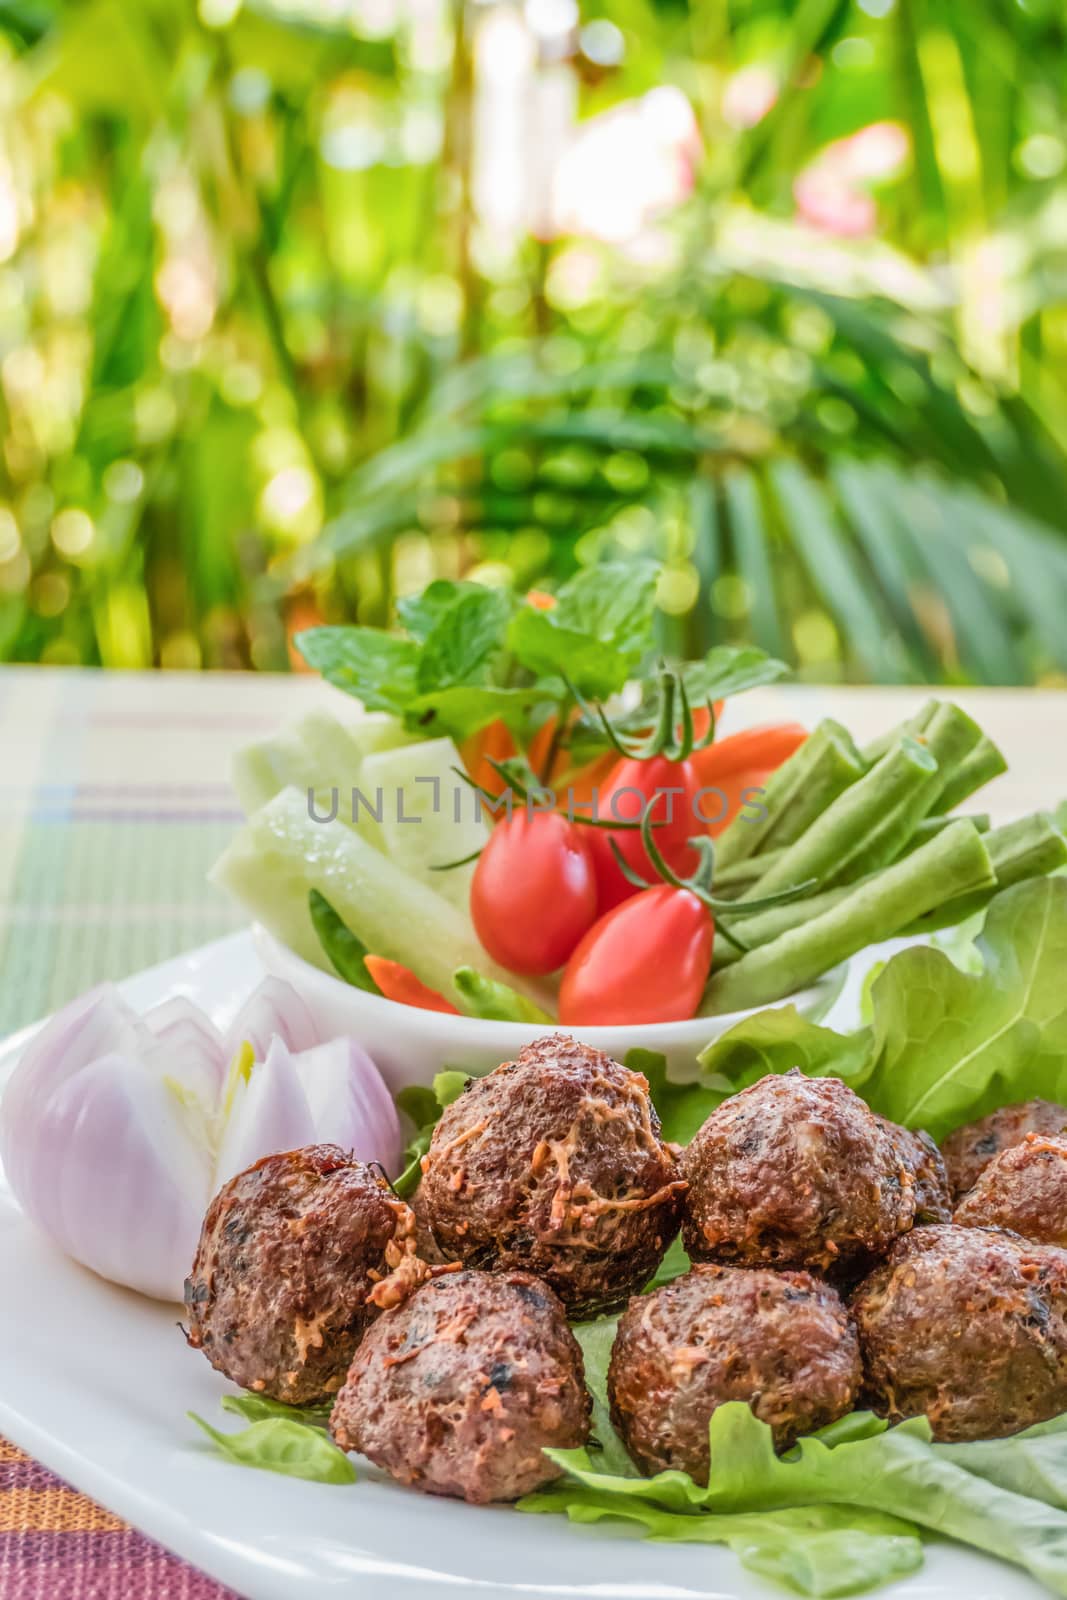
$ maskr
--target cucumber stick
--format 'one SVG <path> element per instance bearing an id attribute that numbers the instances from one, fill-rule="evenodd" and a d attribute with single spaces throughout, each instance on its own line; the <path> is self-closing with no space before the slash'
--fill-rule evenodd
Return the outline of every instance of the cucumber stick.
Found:
<path id="1" fill-rule="evenodd" d="M 352 817 L 351 791 L 360 784 L 363 761 L 373 753 L 406 743 L 409 737 L 397 719 L 383 713 L 368 714 L 358 720 L 342 721 L 327 710 L 314 709 L 270 738 L 248 744 L 237 752 L 231 773 L 234 789 L 247 816 L 258 810 L 287 785 L 306 793 L 309 788 L 321 795 L 338 790 L 338 817 Z"/>
<path id="2" fill-rule="evenodd" d="M 462 766 L 458 750 L 450 738 L 438 738 L 370 755 L 364 763 L 360 788 L 365 801 L 379 814 L 383 845 L 390 858 L 466 914 L 468 910 L 475 861 L 447 870 L 437 870 L 446 864 L 474 856 L 488 842 L 488 830 L 476 793 L 455 774 Z M 359 827 L 362 832 L 366 810 L 361 808 Z"/>
<path id="3" fill-rule="evenodd" d="M 473 932 L 466 915 L 369 844 L 363 835 L 340 821 L 316 822 L 309 817 L 306 793 L 287 787 L 252 817 L 213 870 L 213 880 L 230 890 L 258 920 L 299 954 L 327 971 L 330 966 L 312 927 L 308 905 L 309 890 L 317 889 L 370 952 L 406 964 L 424 983 L 446 995 L 453 994 L 452 975 L 458 966 L 471 966 L 491 978 L 520 990 L 538 1003 L 545 1002 L 544 988 L 503 970 L 488 958 Z"/>

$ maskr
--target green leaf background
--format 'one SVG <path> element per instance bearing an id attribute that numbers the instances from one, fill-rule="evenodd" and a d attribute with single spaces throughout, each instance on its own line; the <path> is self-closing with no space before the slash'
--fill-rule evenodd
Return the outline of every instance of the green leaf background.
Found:
<path id="1" fill-rule="evenodd" d="M 611 609 L 615 566 L 665 561 L 656 596 L 660 647 L 679 658 L 750 640 L 814 681 L 1058 683 L 1067 671 L 1067 401 L 1063 384 L 1062 82 L 1067 24 L 1052 0 L 862 7 L 857 0 L 741 0 L 725 9 L 629 0 L 582 7 L 582 20 L 617 27 L 621 59 L 609 68 L 580 53 L 564 62 L 584 120 L 666 85 L 685 91 L 702 135 L 690 198 L 658 225 L 658 267 L 580 238 L 519 239 L 514 252 L 483 250 L 469 112 L 479 8 L 442 7 L 432 50 L 401 11 L 371 38 L 333 9 L 244 0 L 227 22 L 184 2 L 12 0 L 0 7 L 3 139 L 18 226 L 0 292 L 5 458 L 0 504 L 0 656 L 121 667 L 288 667 L 292 636 L 314 623 L 384 625 L 431 579 L 476 578 L 520 592 L 589 571 L 588 604 Z M 835 144 L 874 124 L 897 128 L 908 150 L 896 168 L 861 188 L 877 219 L 871 237 L 855 240 L 798 224 L 796 188 Z M 777 97 L 760 121 L 730 112 L 730 89 L 750 69 L 770 75 Z M 529 644 L 558 662 L 568 617 L 521 619 Z M 616 678 L 616 663 L 592 648 L 580 667 L 590 693 Z M 445 728 L 466 725 L 468 708 L 429 709 Z"/>

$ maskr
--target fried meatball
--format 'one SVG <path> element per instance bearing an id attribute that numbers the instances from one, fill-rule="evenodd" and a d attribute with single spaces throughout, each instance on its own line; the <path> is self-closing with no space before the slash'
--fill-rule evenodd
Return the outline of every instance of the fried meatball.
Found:
<path id="1" fill-rule="evenodd" d="M 948 1222 L 952 1219 L 952 1192 L 945 1163 L 935 1142 L 925 1131 L 908 1129 L 879 1116 L 878 1121 L 893 1139 L 903 1164 L 912 1173 L 915 1201 L 915 1225 Z"/>
<path id="2" fill-rule="evenodd" d="M 895 1244 L 889 1255 L 859 1287 L 851 1302 L 864 1360 L 866 1393 L 875 1410 L 894 1421 L 924 1413 L 937 1439 L 951 1441 L 1004 1437 L 1067 1410 L 1067 1251 L 1035 1244 L 998 1230 L 938 1225 L 919 1228 Z"/>
<path id="3" fill-rule="evenodd" d="M 374 1324 L 358 1349 L 331 1416 L 330 1431 L 341 1448 L 362 1453 L 401 1482 L 428 1492 L 481 1504 L 516 1499 L 559 1477 L 561 1472 L 542 1454 L 545 1447 L 572 1448 L 586 1442 L 591 1400 L 585 1386 L 582 1355 L 558 1298 L 544 1283 L 526 1272 L 490 1273 L 463 1270 L 436 1278 Z"/>
<path id="4" fill-rule="evenodd" d="M 529 1270 L 549 1283 L 574 1317 L 587 1316 L 617 1308 L 652 1275 L 678 1229 L 682 1184 L 674 1150 L 663 1143 L 645 1078 L 568 1036 L 554 1033 L 524 1048 L 516 1059 L 470 1084 L 441 1117 L 424 1160 L 419 1204 L 443 1253 L 475 1268 Z"/>
<path id="5" fill-rule="evenodd" d="M 956 1211 L 954 1221 L 964 1226 L 1004 1227 L 1034 1242 L 1067 1247 L 1067 1136 L 1051 1137 L 1029 1132 L 1022 1141 L 1001 1152 L 985 1167 L 973 1188 L 964 1195 Z"/>
<path id="6" fill-rule="evenodd" d="M 719 1404 L 742 1400 L 772 1428 L 779 1448 L 851 1411 L 862 1377 L 858 1341 L 842 1300 L 831 1286 L 803 1271 L 734 1268 L 703 1264 L 649 1295 L 633 1298 L 621 1319 L 610 1362 L 608 1384 L 613 1421 L 635 1463 L 647 1474 L 676 1467 L 706 1484 L 709 1470 L 708 1421 Z"/>
<path id="7" fill-rule="evenodd" d="M 304 1404 L 328 1398 L 340 1387 L 356 1347 L 378 1305 L 388 1305 L 428 1271 L 414 1256 L 415 1219 L 409 1208 L 395 1196 L 384 1176 L 333 1145 L 318 1145 L 265 1157 L 224 1185 L 209 1208 L 185 1293 L 190 1345 L 203 1351 L 212 1365 L 238 1385 L 291 1404 Z"/>
<path id="8" fill-rule="evenodd" d="M 941 1149 L 954 1195 L 958 1199 L 974 1186 L 986 1166 L 1003 1151 L 1021 1142 L 1029 1132 L 1056 1136 L 1067 1129 L 1067 1108 L 1040 1098 L 1000 1108 L 981 1119 L 958 1128 L 943 1141 Z"/>
<path id="9" fill-rule="evenodd" d="M 882 1254 L 915 1220 L 918 1188 L 913 1151 L 898 1131 L 875 1116 L 858 1096 L 838 1078 L 807 1078 L 797 1068 L 782 1076 L 770 1075 L 725 1101 L 712 1113 L 684 1152 L 683 1174 L 688 1181 L 682 1237 L 691 1258 L 749 1265 L 792 1266 L 841 1270 L 854 1260 Z"/>

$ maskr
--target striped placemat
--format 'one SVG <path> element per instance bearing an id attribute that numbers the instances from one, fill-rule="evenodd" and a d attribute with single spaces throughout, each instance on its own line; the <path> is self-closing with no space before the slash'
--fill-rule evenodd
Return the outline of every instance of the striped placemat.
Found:
<path id="1" fill-rule="evenodd" d="M 232 1593 L 128 1527 L 118 1518 L 69 1487 L 0 1438 L 0 1595 L 5 1600 L 228 1600 Z"/>

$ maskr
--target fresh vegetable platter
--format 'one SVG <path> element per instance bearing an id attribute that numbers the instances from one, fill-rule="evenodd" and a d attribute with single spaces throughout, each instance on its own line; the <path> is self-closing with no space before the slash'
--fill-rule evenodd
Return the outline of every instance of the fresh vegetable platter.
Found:
<path id="1" fill-rule="evenodd" d="M 754 648 L 717 647 L 702 662 L 664 662 L 654 644 L 655 569 L 639 563 L 588 569 L 552 595 L 526 596 L 443 579 L 401 606 L 402 635 L 357 627 L 318 627 L 297 640 L 309 663 L 356 702 L 352 715 L 319 711 L 240 754 L 233 776 L 249 820 L 215 868 L 215 878 L 294 954 L 356 986 L 405 1005 L 502 1021 L 558 1021 L 569 1027 L 663 1024 L 739 1011 L 785 999 L 874 942 L 960 923 L 1009 885 L 1053 871 L 1065 861 L 1064 839 L 1048 814 L 1035 813 L 993 830 L 981 810 L 961 811 L 1005 765 L 997 745 L 955 704 L 930 700 L 894 732 L 867 744 L 830 719 L 809 730 L 785 723 L 719 736 L 730 697 L 781 678 L 785 667 Z"/>
<path id="2" fill-rule="evenodd" d="M 548 597 L 440 583 L 404 605 L 402 633 L 322 628 L 301 639 L 305 656 L 348 696 L 241 752 L 234 777 L 247 819 L 214 874 L 291 953 L 293 984 L 209 953 L 194 984 L 103 987 L 71 1005 L 20 1050 L 0 1105 L 0 1157 L 21 1212 L 0 1235 L 0 1256 L 44 1329 L 27 1377 L 53 1458 L 100 1463 L 85 1485 L 188 1554 L 192 1514 L 206 1565 L 265 1600 L 374 1579 L 405 1600 L 451 1584 L 507 1594 L 516 1567 L 555 1593 L 852 1594 L 892 1584 L 944 1596 L 978 1584 L 1005 1596 L 1067 1591 L 1067 853 L 1053 807 L 993 827 L 975 797 L 1005 762 L 982 728 L 952 702 L 928 701 L 878 740 L 832 721 L 729 733 L 730 696 L 781 676 L 780 665 L 745 647 L 674 663 L 655 648 L 652 569 L 586 572 Z M 399 1078 L 315 1003 L 322 983 L 381 1007 L 401 1042 L 413 1016 L 443 1040 L 433 1071 Z M 116 1404 L 117 1368 L 58 1357 L 57 1307 L 122 1356 L 152 1405 Z M 818 1017 L 793 999 L 853 958 L 868 972 L 860 1017 Z M 129 1428 L 122 1456 L 88 1443 L 87 1422 L 110 1412 Z M 461 1022 L 490 1041 L 475 1066 L 443 1043 Z M 153 1493 L 137 1495 L 126 1467 L 135 1435 L 147 1450 Z M 703 1023 L 704 1043 L 677 1075 L 677 1032 Z M 0 1421 L 33 1449 L 33 1430 L 9 1400 Z M 149 1300 L 184 1300 L 182 1337 Z M 522 1029 L 513 1050 L 491 1054 L 500 1026 Z M 44 1239 L 93 1273 L 77 1274 Z"/>

